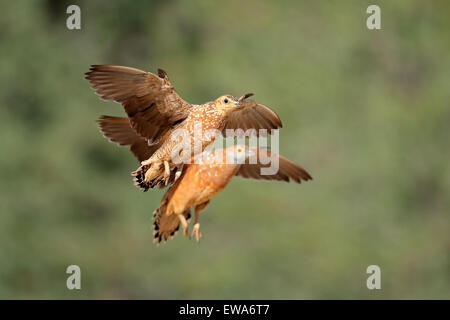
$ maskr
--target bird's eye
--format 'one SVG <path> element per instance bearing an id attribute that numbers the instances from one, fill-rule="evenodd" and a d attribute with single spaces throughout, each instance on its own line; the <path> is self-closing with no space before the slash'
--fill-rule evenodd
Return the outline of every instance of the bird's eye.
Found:
<path id="1" fill-rule="evenodd" d="M 242 149 L 240 148 L 238 148 L 237 151 L 238 153 L 242 153 Z"/>
<path id="2" fill-rule="evenodd" d="M 228 98 L 225 98 L 224 101 L 225 105 L 226 104 L 229 102 Z"/>

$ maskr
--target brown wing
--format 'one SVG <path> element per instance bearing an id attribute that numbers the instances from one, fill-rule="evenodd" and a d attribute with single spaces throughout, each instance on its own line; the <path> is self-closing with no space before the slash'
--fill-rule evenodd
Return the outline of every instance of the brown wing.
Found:
<path id="1" fill-rule="evenodd" d="M 166 74 L 163 70 L 159 69 L 157 75 L 137 69 L 129 67 L 109 65 L 92 65 L 89 72 L 85 73 L 85 77 L 91 84 L 96 93 L 106 100 L 112 100 L 122 104 L 130 120 L 131 125 L 139 135 L 148 139 L 154 141 L 164 134 L 175 124 L 185 119 L 188 115 L 191 105 L 183 100 L 175 91 Z"/>
<path id="2" fill-rule="evenodd" d="M 242 164 L 236 174 L 244 178 L 258 179 L 269 180 L 277 180 L 289 182 L 291 179 L 300 184 L 302 180 L 305 181 L 312 180 L 312 178 L 308 172 L 304 169 L 293 162 L 284 157 L 270 152 L 264 149 L 260 149 L 255 147 L 250 148 L 255 152 L 256 156 L 253 157 L 255 164 L 251 164 L 250 159 L 249 160 L 250 163 Z M 279 168 L 277 173 L 273 175 L 261 175 L 261 168 L 270 167 L 270 163 L 268 164 L 264 164 L 261 158 L 266 156 L 270 158 L 279 156 Z"/>
<path id="3" fill-rule="evenodd" d="M 137 157 L 139 161 L 143 161 L 147 159 L 159 148 L 160 144 L 149 145 L 146 140 L 137 134 L 133 129 L 128 118 L 104 116 L 97 120 L 100 129 L 104 136 L 111 141 L 121 146 L 129 146 L 132 153 Z"/>
<path id="4" fill-rule="evenodd" d="M 282 127 L 281 120 L 275 112 L 269 108 L 252 100 L 244 100 L 253 94 L 246 94 L 239 99 L 241 106 L 240 108 L 229 115 L 223 132 L 224 136 L 226 133 L 226 129 L 243 129 L 245 132 L 249 129 L 256 129 L 256 133 L 259 137 L 259 129 L 267 129 L 268 133 L 271 133 L 273 129 L 277 129 Z"/>

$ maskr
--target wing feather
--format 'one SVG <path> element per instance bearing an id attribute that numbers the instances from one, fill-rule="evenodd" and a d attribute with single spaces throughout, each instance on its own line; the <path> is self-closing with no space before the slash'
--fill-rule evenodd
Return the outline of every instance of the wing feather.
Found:
<path id="1" fill-rule="evenodd" d="M 254 151 L 255 157 L 251 160 L 256 160 L 256 163 L 252 164 L 249 160 L 249 163 L 241 164 L 236 174 L 238 176 L 260 180 L 276 180 L 289 182 L 291 179 L 298 183 L 305 181 L 312 180 L 312 178 L 308 172 L 304 169 L 288 159 L 280 155 L 278 155 L 264 149 L 260 149 L 256 147 L 249 148 Z M 265 167 L 270 167 L 271 163 L 263 164 L 261 160 L 264 155 L 271 158 L 279 156 L 279 167 L 278 172 L 273 175 L 261 175 L 261 169 Z"/>
<path id="2" fill-rule="evenodd" d="M 102 133 L 107 139 L 121 146 L 129 146 L 132 153 L 136 156 L 139 161 L 143 161 L 147 159 L 159 148 L 160 144 L 149 145 L 146 139 L 137 134 L 130 125 L 130 120 L 127 118 L 106 116 L 102 116 L 97 122 Z"/>
<path id="3" fill-rule="evenodd" d="M 160 69 L 157 75 L 130 67 L 110 65 L 92 65 L 89 72 L 85 73 L 85 78 L 89 81 L 96 93 L 104 100 L 111 100 L 122 104 L 130 120 L 131 127 L 140 135 L 152 142 L 156 142 L 163 135 L 176 123 L 183 120 L 188 116 L 191 105 L 185 101 L 176 93 L 165 72 Z"/>
<path id="4" fill-rule="evenodd" d="M 281 120 L 275 112 L 266 106 L 255 102 L 257 101 L 240 99 L 241 107 L 237 110 L 231 113 L 228 118 L 223 132 L 225 133 L 227 129 L 242 129 L 245 131 L 249 129 L 256 129 L 256 134 L 259 135 L 259 129 L 266 129 L 268 133 L 272 133 L 272 130 L 281 128 L 282 126 Z"/>

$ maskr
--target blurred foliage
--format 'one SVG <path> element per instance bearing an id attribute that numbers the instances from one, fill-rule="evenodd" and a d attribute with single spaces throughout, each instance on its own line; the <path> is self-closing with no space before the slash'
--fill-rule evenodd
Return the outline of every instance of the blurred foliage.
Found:
<path id="1" fill-rule="evenodd" d="M 398 298 L 450 298 L 450 161 L 449 136 L 450 106 L 450 26 L 448 1 L 214 1 L 81 1 L 82 29 L 74 32 L 66 29 L 66 7 L 75 1 L 26 1 L 0 2 L 0 140 L 3 148 L 0 154 L 0 298 L 90 298 L 207 299 Z M 198 244 L 180 235 L 159 248 L 152 244 L 151 214 L 158 205 L 164 191 L 141 192 L 133 186 L 129 173 L 138 165 L 128 150 L 108 143 L 98 131 L 95 121 L 101 114 L 124 115 L 121 105 L 100 101 L 83 78 L 90 64 L 111 64 L 132 66 L 154 72 L 159 67 L 166 70 L 180 95 L 191 103 L 203 103 L 227 92 L 236 96 L 253 91 L 257 100 L 277 110 L 285 126 L 280 133 L 280 152 L 307 168 L 316 179 L 302 185 L 234 179 L 201 216 L 203 240 Z M 376 2 L 382 9 L 382 30 L 372 32 L 365 27 L 367 6 Z M 374 263 L 382 269 L 382 290 L 367 290 L 365 268 Z M 66 266 L 78 264 L 82 271 L 82 291 L 66 289 Z"/>

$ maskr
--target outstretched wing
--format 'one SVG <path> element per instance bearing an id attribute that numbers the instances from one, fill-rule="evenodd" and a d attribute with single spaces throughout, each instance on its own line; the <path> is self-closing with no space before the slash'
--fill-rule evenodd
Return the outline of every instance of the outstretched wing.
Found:
<path id="1" fill-rule="evenodd" d="M 306 170 L 284 157 L 271 152 L 267 150 L 254 147 L 249 147 L 256 155 L 249 159 L 249 164 L 241 164 L 236 174 L 238 176 L 245 178 L 269 180 L 277 180 L 289 182 L 291 179 L 300 184 L 302 180 L 305 181 L 312 180 L 312 178 Z M 275 161 L 275 157 L 278 157 L 278 171 L 272 175 L 261 175 L 261 168 L 267 168 L 271 166 L 272 161 Z M 267 163 L 268 161 L 270 159 L 271 163 Z M 251 163 L 252 159 L 254 164 Z"/>
<path id="2" fill-rule="evenodd" d="M 89 72 L 85 73 L 85 77 L 91 84 L 96 93 L 106 100 L 111 100 L 122 104 L 130 120 L 131 127 L 140 135 L 153 142 L 163 135 L 174 125 L 185 119 L 188 115 L 191 105 L 182 99 L 175 91 L 166 74 L 163 70 L 158 69 L 158 76 L 154 74 L 130 67 L 110 65 L 92 65 Z"/>
<path id="3" fill-rule="evenodd" d="M 226 132 L 226 129 L 243 129 L 245 132 L 249 129 L 255 129 L 258 136 L 260 135 L 259 129 L 266 129 L 270 135 L 273 129 L 278 129 L 282 127 L 281 120 L 275 112 L 266 106 L 258 103 L 252 100 L 245 100 L 254 94 L 249 93 L 239 98 L 241 106 L 239 109 L 233 112 L 228 116 L 223 133 L 225 136 Z"/>
<path id="4" fill-rule="evenodd" d="M 160 146 L 159 144 L 149 145 L 146 139 L 137 134 L 131 126 L 129 118 L 105 116 L 102 116 L 97 122 L 101 131 L 106 138 L 115 143 L 121 146 L 129 146 L 132 153 L 136 156 L 139 161 L 143 161 L 149 158 Z"/>

